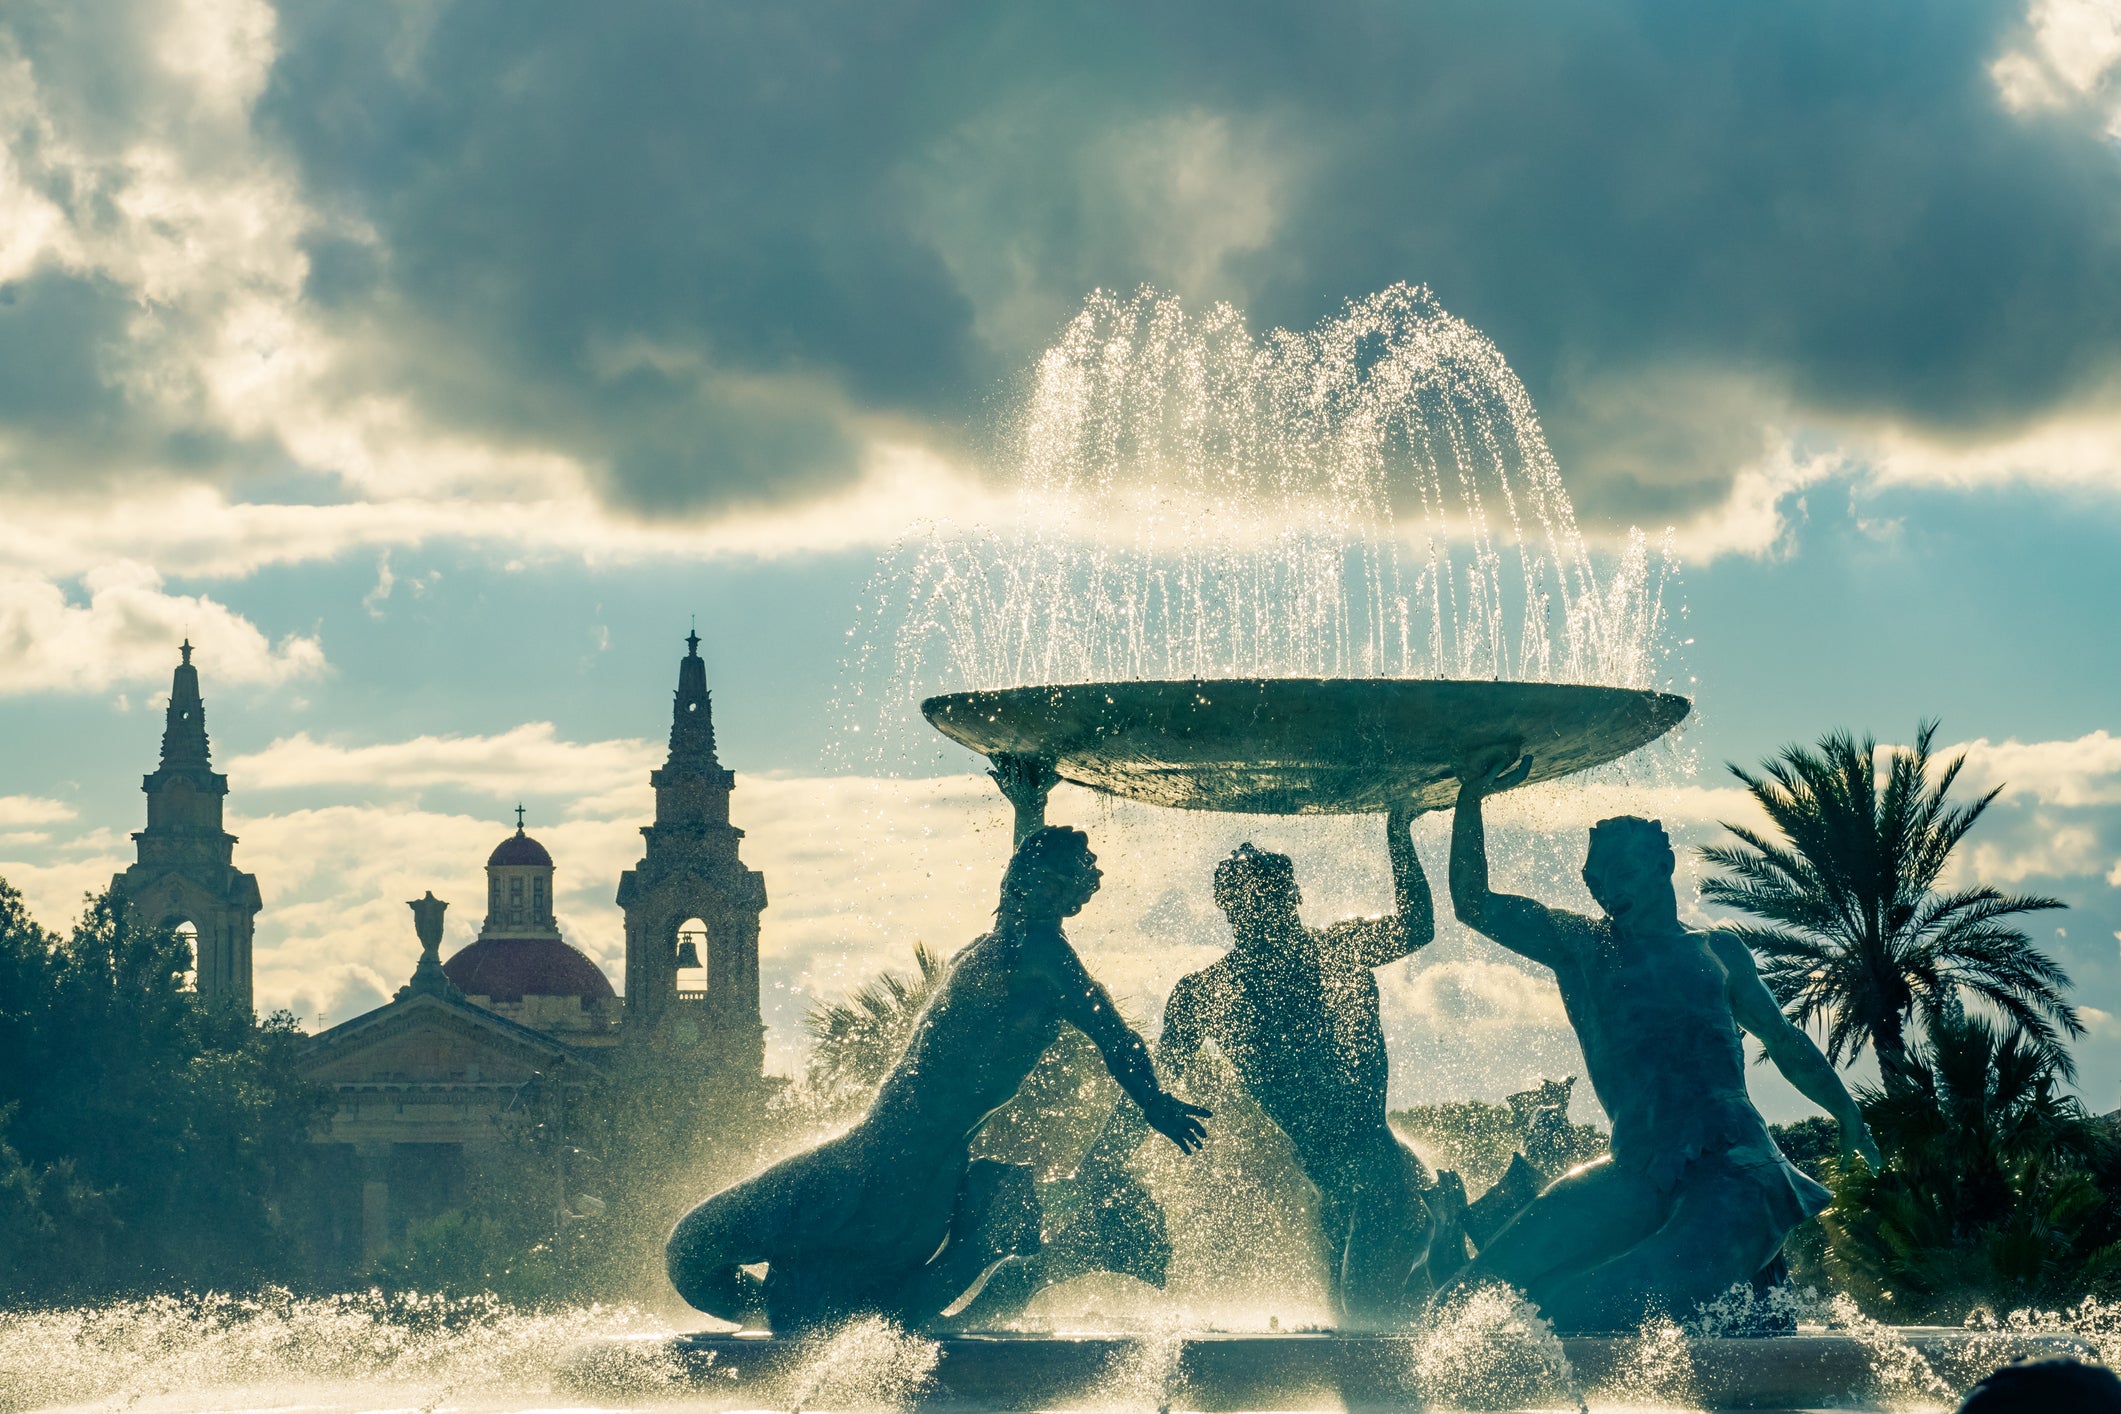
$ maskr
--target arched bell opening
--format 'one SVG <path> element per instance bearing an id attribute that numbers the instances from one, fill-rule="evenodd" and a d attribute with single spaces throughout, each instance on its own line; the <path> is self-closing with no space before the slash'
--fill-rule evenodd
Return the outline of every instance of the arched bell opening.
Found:
<path id="1" fill-rule="evenodd" d="M 180 919 L 169 925 L 179 942 L 184 945 L 186 964 L 178 979 L 178 990 L 186 992 L 196 992 L 198 988 L 200 949 L 200 931 L 196 924 L 187 919 Z"/>
<path id="2" fill-rule="evenodd" d="M 678 925 L 675 938 L 676 992 L 681 999 L 705 999 L 709 985 L 708 961 L 709 942 L 706 924 L 696 916 Z"/>

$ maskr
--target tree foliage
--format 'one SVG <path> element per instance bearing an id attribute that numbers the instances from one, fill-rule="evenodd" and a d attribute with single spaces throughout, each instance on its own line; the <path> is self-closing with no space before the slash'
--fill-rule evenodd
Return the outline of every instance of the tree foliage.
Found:
<path id="1" fill-rule="evenodd" d="M 1761 776 L 1729 765 L 1770 819 L 1777 837 L 1725 822 L 1738 844 L 1704 848 L 1702 858 L 1727 872 L 1703 883 L 1705 900 L 1749 913 L 1762 923 L 1735 928 L 1762 961 L 1761 976 L 1797 1023 L 1824 1022 L 1828 1057 L 1853 1063 L 1871 1045 L 1889 1076 L 1907 1064 L 1909 1023 L 1952 1024 L 1970 998 L 1986 1004 L 2037 1043 L 2066 1077 L 2074 1068 L 2057 1043 L 2083 1029 L 2067 998 L 2068 975 L 2013 922 L 2021 915 L 2065 906 L 2054 898 L 2006 895 L 1989 886 L 1939 887 L 1950 857 L 1999 792 L 1956 806 L 1947 799 L 1966 758 L 1957 756 L 1932 777 L 1934 722 L 1922 723 L 1912 748 L 1893 750 L 1881 783 L 1875 740 L 1835 732 L 1821 739 L 1816 751 L 1792 745 L 1764 763 Z"/>
<path id="2" fill-rule="evenodd" d="M 2029 1305 L 2061 1306 L 2089 1294 L 2111 1295 L 2121 1277 L 2121 1210 L 2113 1201 L 2121 1160 L 2108 1127 L 2064 1091 L 2055 1052 L 2037 1039 L 1976 1016 L 1933 1023 L 1930 1042 L 1914 1047 L 1902 1075 L 1885 1087 L 1857 1095 L 1887 1160 L 1886 1170 L 1828 1164 L 1836 1201 L 1822 1219 L 1829 1236 L 1828 1270 L 1868 1306 L 1901 1319 L 1956 1319 L 1977 1303 L 2003 1310 Z"/>
<path id="3" fill-rule="evenodd" d="M 295 1071 L 301 1033 L 284 1012 L 258 1022 L 243 1007 L 210 1003 L 182 985 L 193 963 L 188 943 L 169 929 L 147 926 L 114 895 L 94 896 L 68 937 L 55 937 L 29 919 L 17 892 L 0 881 L 0 1287 L 15 1297 L 55 1297 L 251 1281 L 286 1274 L 299 1260 L 297 1227 L 283 1216 L 308 1159 L 307 1134 L 325 1099 Z"/>
<path id="4" fill-rule="evenodd" d="M 813 1046 L 806 1067 L 806 1080 L 812 1092 L 826 1108 L 842 1108 L 864 1101 L 905 1048 L 919 1014 L 942 977 L 946 963 L 920 941 L 913 948 L 915 971 L 911 977 L 887 971 L 862 984 L 847 1001 L 812 1004 L 803 1021 Z"/>

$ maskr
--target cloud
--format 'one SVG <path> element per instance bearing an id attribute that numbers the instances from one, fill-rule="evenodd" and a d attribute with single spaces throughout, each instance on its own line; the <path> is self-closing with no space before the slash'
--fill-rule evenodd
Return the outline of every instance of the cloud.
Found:
<path id="1" fill-rule="evenodd" d="M 0 827 L 55 824 L 76 818 L 77 812 L 74 807 L 62 801 L 25 795 L 0 796 Z"/>
<path id="2" fill-rule="evenodd" d="M 1233 298 L 1262 326 L 1306 327 L 1367 290 L 1415 278 L 1496 339 L 1526 377 L 1592 527 L 1674 524 L 1690 554 L 1766 553 L 1784 540 L 1786 499 L 1838 458 L 1887 480 L 2025 479 L 2111 489 L 2109 418 L 2121 177 L 2110 157 L 2112 20 L 2088 0 L 1849 14 L 1816 1 L 1712 18 L 1649 2 L 1597 11 L 1553 4 L 1505 18 L 1468 5 L 1281 20 L 1194 6 L 1028 14 L 1017 7 L 799 6 L 770 26 L 700 7 L 650 3 L 614 17 L 484 4 L 332 10 L 235 0 L 160 5 L 18 5 L 0 38 L 0 513 L 54 524 L 50 545 L 6 551 L 57 579 L 154 546 L 217 574 L 457 535 L 582 557 L 670 553 L 707 522 L 691 554 L 876 543 L 921 512 L 985 494 L 994 406 L 1089 290 L 1156 282 L 1197 305 Z"/>
<path id="3" fill-rule="evenodd" d="M 1955 863 L 1954 878 L 2005 887 L 2021 886 L 2027 879 L 2058 880 L 2096 877 L 2112 854 L 2106 821 L 2069 821 L 2045 812 L 2032 812 L 2020 821 L 1997 821 L 1987 836 L 1968 841 Z"/>
<path id="4" fill-rule="evenodd" d="M 560 740 L 552 723 L 537 721 L 491 736 L 424 736 L 402 741 L 356 746 L 317 742 L 304 732 L 276 740 L 262 750 L 230 760 L 222 768 L 249 790 L 314 790 L 351 787 L 412 793 L 435 788 L 455 788 L 509 801 L 521 796 L 599 797 L 642 783 L 659 756 L 647 741 L 627 739 L 577 743 Z"/>
<path id="5" fill-rule="evenodd" d="M 2121 804 L 2121 740 L 2102 729 L 2076 739 L 2024 743 L 2011 739 L 1996 744 L 1982 737 L 1942 752 L 1947 759 L 1963 752 L 1967 758 L 1963 779 L 1978 789 L 2001 788 L 2003 801 L 2031 800 L 2045 806 L 2078 807 Z"/>
<path id="6" fill-rule="evenodd" d="M 69 837 L 54 839 L 55 831 L 42 832 L 47 838 L 16 840 L 10 847 L 22 851 L 22 857 L 0 860 L 0 877 L 19 890 L 32 917 L 48 928 L 58 932 L 70 926 L 80 912 L 84 896 L 107 888 L 113 876 L 134 861 L 131 843 L 123 835 L 108 827 L 95 827 Z"/>
<path id="7" fill-rule="evenodd" d="M 2108 129 L 2121 135 L 2121 95 L 2109 91 L 2108 77 L 2121 58 L 2121 18 L 2104 0 L 2034 0 L 2027 15 L 2029 33 L 2021 47 L 2010 49 L 1989 69 L 2000 96 L 2011 111 L 2028 114 L 2067 108 L 2083 101 L 2105 104 L 2117 120 Z"/>
<path id="8" fill-rule="evenodd" d="M 208 597 L 164 593 L 158 573 L 136 562 L 116 562 L 99 567 L 85 577 L 86 603 L 72 601 L 58 585 L 39 579 L 0 573 L 0 696 L 39 692 L 100 691 L 119 684 L 165 680 L 173 666 L 172 649 L 187 636 L 213 665 L 217 680 L 230 683 L 275 683 L 317 674 L 326 666 L 321 645 L 315 637 L 290 634 L 273 643 L 250 621 Z"/>

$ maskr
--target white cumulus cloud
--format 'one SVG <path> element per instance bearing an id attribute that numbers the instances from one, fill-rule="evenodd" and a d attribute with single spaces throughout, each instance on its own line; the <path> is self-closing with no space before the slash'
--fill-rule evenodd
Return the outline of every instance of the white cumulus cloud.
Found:
<path id="1" fill-rule="evenodd" d="M 176 643 L 188 637 L 204 662 L 211 662 L 217 682 L 272 683 L 320 673 L 326 662 L 317 637 L 290 634 L 273 643 L 250 621 L 209 597 L 166 593 L 155 570 L 133 561 L 104 564 L 84 577 L 85 600 L 74 598 L 57 584 L 34 578 L 0 575 L 0 696 L 39 692 L 101 691 L 116 685 L 166 680 L 175 660 Z"/>

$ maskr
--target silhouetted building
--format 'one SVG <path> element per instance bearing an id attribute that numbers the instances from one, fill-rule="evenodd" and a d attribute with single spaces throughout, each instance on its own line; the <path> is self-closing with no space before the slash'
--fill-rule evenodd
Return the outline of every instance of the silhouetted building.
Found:
<path id="1" fill-rule="evenodd" d="M 137 861 L 113 879 L 112 887 L 153 924 L 194 930 L 196 988 L 205 996 L 232 1000 L 248 1008 L 252 1002 L 252 950 L 255 919 L 263 904 L 255 877 L 235 868 L 232 853 L 236 838 L 222 828 L 227 779 L 212 769 L 197 668 L 191 663 L 192 647 L 186 640 L 173 678 L 158 769 L 142 781 L 148 804 L 148 828 L 135 834 Z"/>
<path id="2" fill-rule="evenodd" d="M 317 1133 L 312 1213 L 322 1254 L 331 1266 L 350 1266 L 402 1240 L 409 1225 L 444 1213 L 462 1201 L 468 1153 L 507 1142 L 504 1116 L 520 1112 L 526 1124 L 542 1117 L 548 1105 L 564 1106 L 594 1078 L 595 1067 L 575 1045 L 466 997 L 449 970 L 481 943 L 463 949 L 445 965 L 437 960 L 445 904 L 430 893 L 412 905 L 423 952 L 411 979 L 390 1002 L 311 1038 L 302 1067 L 306 1078 L 331 1090 L 335 1109 Z M 556 938 L 544 941 L 565 949 L 595 973 L 594 965 Z"/>
<path id="3" fill-rule="evenodd" d="M 601 1060 L 616 1043 L 643 1044 L 667 1069 L 673 1083 L 719 1082 L 737 1093 L 764 1084 L 758 966 L 759 919 L 766 901 L 762 876 L 741 864 L 728 808 L 735 777 L 716 758 L 710 705 L 696 633 L 680 666 L 668 761 L 651 775 L 657 798 L 656 822 L 643 828 L 647 856 L 621 879 L 617 899 L 626 917 L 626 996 L 621 1000 L 598 965 L 563 937 L 554 914 L 554 859 L 519 820 L 488 857 L 486 913 L 478 938 L 444 961 L 438 956 L 444 903 L 431 895 L 412 904 L 423 952 L 411 979 L 390 1002 L 311 1039 L 304 1073 L 334 1091 L 335 1111 L 319 1132 L 317 1214 L 341 1263 L 373 1255 L 401 1239 L 409 1225 L 460 1202 L 469 1153 L 506 1142 L 508 1116 L 569 1114 L 600 1076 Z"/>
<path id="4" fill-rule="evenodd" d="M 498 844 L 487 860 L 488 910 L 479 937 L 444 963 L 445 975 L 473 1002 L 517 1022 L 554 1035 L 576 1045 L 611 1044 L 620 1020 L 621 1002 L 598 964 L 562 939 L 553 915 L 554 863 L 547 849 L 524 832 L 519 806 L 517 832 Z"/>
<path id="5" fill-rule="evenodd" d="M 742 864 L 737 850 L 744 832 L 730 823 L 730 799 L 736 777 L 718 761 L 710 700 L 696 632 L 687 637 L 687 655 L 681 660 L 666 764 L 650 774 L 656 800 L 656 821 L 643 828 L 645 856 L 621 877 L 616 900 L 625 917 L 626 1039 L 696 1056 L 702 1066 L 729 1075 L 761 1076 L 764 1067 L 758 944 L 761 915 L 768 902 L 762 875 Z"/>

